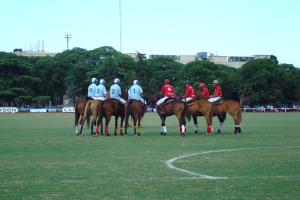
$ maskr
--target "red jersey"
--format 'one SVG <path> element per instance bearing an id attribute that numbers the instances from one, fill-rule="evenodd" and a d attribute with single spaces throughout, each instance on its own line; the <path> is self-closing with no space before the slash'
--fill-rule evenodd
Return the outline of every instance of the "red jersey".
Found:
<path id="1" fill-rule="evenodd" d="M 169 85 L 170 84 L 166 84 L 162 87 L 161 92 L 162 92 L 164 96 L 169 97 L 174 97 L 175 96 L 174 91 L 174 90 L 173 86 Z"/>
<path id="2" fill-rule="evenodd" d="M 217 84 L 216 83 L 214 91 L 213 96 L 218 97 L 222 97 L 222 92 L 220 86 Z"/>
<path id="3" fill-rule="evenodd" d="M 187 98 L 187 97 L 194 98 L 196 96 L 196 92 L 194 88 L 190 85 L 186 85 L 186 88 L 184 97 Z"/>
<path id="4" fill-rule="evenodd" d="M 206 86 L 202 86 L 204 87 L 201 87 L 202 91 L 201 95 L 202 93 L 202 95 L 205 99 L 209 99 L 209 95 L 210 97 L 209 92 L 209 91 L 207 87 Z"/>

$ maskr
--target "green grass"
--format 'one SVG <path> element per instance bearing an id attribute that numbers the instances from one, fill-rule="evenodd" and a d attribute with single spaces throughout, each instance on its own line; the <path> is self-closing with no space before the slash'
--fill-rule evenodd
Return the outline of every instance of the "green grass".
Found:
<path id="1" fill-rule="evenodd" d="M 195 199 L 270 199 L 300 199 L 300 113 L 243 113 L 242 135 L 236 137 L 233 133 L 233 121 L 229 116 L 224 127 L 224 133 L 205 136 L 206 127 L 203 119 L 199 121 L 201 132 L 194 135 L 192 121 L 188 124 L 186 137 L 180 137 L 178 123 L 173 117 L 167 119 L 168 136 L 160 136 L 160 122 L 158 116 L 154 113 L 147 113 L 143 122 L 143 133 L 141 137 L 132 136 L 132 129 L 129 130 L 130 135 L 126 137 L 117 136 L 92 138 L 86 128 L 84 137 L 75 137 L 74 118 L 73 114 L 0 114 L 0 199 L 152 199 L 170 199 L 174 200 Z M 173 164 L 177 167 L 197 173 L 229 178 L 212 180 L 195 178 L 193 176 L 167 167 L 165 161 L 178 156 L 214 150 L 229 150 L 238 149 L 234 151 L 220 152 L 191 156 L 177 160 Z M 218 121 L 214 118 L 214 129 L 217 130 Z"/>

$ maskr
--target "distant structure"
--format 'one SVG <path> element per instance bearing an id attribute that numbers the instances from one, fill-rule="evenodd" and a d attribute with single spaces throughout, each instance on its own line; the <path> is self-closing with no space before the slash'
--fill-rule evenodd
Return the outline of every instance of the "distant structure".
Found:
<path id="1" fill-rule="evenodd" d="M 23 49 L 17 49 L 17 48 L 13 50 L 13 54 L 14 53 L 19 56 L 35 57 L 41 57 L 48 56 L 53 57 L 58 53 L 53 52 L 37 51 L 30 51 L 32 50 L 26 51 L 21 50 Z"/>
<path id="2" fill-rule="evenodd" d="M 232 67 L 239 68 L 244 64 L 249 61 L 257 59 L 266 58 L 270 58 L 271 55 L 263 55 L 243 56 L 226 56 L 214 55 L 213 53 L 203 52 L 199 52 L 195 55 L 160 55 L 154 54 L 156 55 L 150 55 L 149 58 L 151 59 L 159 57 L 164 57 L 169 58 L 181 63 L 186 64 L 193 61 L 202 60 L 207 60 L 212 62 L 216 64 L 221 64 Z"/>
<path id="3" fill-rule="evenodd" d="M 72 37 L 72 35 L 67 33 L 66 35 L 65 33 L 65 38 L 67 42 L 67 50 L 69 50 L 69 41 Z"/>

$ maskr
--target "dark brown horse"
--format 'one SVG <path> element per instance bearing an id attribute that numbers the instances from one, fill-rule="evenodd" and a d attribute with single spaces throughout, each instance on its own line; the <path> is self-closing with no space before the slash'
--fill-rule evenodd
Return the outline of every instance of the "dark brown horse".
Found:
<path id="1" fill-rule="evenodd" d="M 173 98 L 174 99 L 168 99 L 162 104 L 161 108 L 163 112 L 163 115 L 160 110 L 161 109 L 157 109 L 157 112 L 161 120 L 161 135 L 166 135 L 167 131 L 165 123 L 166 117 L 173 115 L 175 115 L 177 118 L 179 122 L 180 135 L 183 136 L 185 136 L 186 129 L 185 125 L 186 125 L 185 117 L 190 121 L 191 116 L 189 111 L 185 102 L 184 103 L 181 99 L 177 99 Z"/>
<path id="2" fill-rule="evenodd" d="M 142 102 L 138 100 L 131 99 L 128 101 L 128 105 L 126 110 L 125 119 L 125 135 L 127 135 L 128 120 L 130 116 L 133 119 L 134 135 L 138 134 L 136 135 L 140 136 L 141 134 L 141 121 L 143 116 L 145 112 L 146 111 L 145 106 Z"/>
<path id="3" fill-rule="evenodd" d="M 91 135 L 94 136 L 98 136 L 99 132 L 99 126 L 101 122 L 101 117 L 100 112 L 102 104 L 102 101 L 94 100 L 90 100 L 86 103 L 85 110 L 83 120 L 83 124 L 84 122 L 89 115 L 90 117 L 90 113 L 92 114 L 91 129 Z"/>
<path id="4" fill-rule="evenodd" d="M 75 124 L 74 122 L 75 128 L 75 132 L 77 136 L 82 135 L 83 123 L 84 123 L 83 120 L 85 109 L 86 103 L 89 101 L 85 99 L 83 99 L 78 101 L 75 104 Z M 87 116 L 87 126 L 89 127 L 90 120 L 90 116 L 88 114 Z"/>
<path id="5" fill-rule="evenodd" d="M 115 123 L 114 134 L 117 135 L 118 124 L 118 120 L 119 116 L 121 118 L 120 127 L 120 135 L 123 135 L 123 124 L 125 116 L 125 105 L 120 102 L 119 100 L 110 98 L 103 101 L 103 102 L 100 113 L 101 119 L 100 119 L 102 122 L 102 117 L 105 117 L 105 135 L 108 136 L 109 136 L 109 123 L 112 116 L 115 116 Z M 127 92 L 128 91 L 124 90 L 121 95 L 126 101 L 128 97 L 128 96 Z M 102 132 L 102 127 L 101 129 L 101 134 Z"/>

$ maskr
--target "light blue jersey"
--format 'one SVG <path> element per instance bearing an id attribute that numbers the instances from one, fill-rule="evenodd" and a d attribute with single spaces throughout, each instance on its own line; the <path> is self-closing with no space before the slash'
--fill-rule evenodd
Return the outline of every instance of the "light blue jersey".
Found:
<path id="1" fill-rule="evenodd" d="M 129 99 L 142 100 L 141 93 L 142 95 L 143 91 L 141 87 L 142 86 L 136 85 L 132 85 L 129 89 L 128 91 Z"/>
<path id="2" fill-rule="evenodd" d="M 93 83 L 89 85 L 88 90 L 88 97 L 94 97 L 96 93 L 96 87 L 97 87 L 95 83 Z"/>
<path id="3" fill-rule="evenodd" d="M 106 92 L 107 93 L 106 89 L 104 85 L 101 84 L 96 87 L 96 91 L 95 96 L 98 97 L 105 97 Z"/>
<path id="4" fill-rule="evenodd" d="M 120 99 L 121 97 L 120 98 L 121 93 L 121 89 L 119 85 L 117 84 L 113 84 L 110 88 L 110 96 L 111 98 Z"/>

